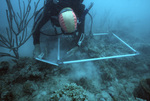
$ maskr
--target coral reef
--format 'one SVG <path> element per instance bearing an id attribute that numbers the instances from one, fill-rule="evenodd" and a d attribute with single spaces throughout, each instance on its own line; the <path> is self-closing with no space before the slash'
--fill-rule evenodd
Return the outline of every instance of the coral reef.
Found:
<path id="1" fill-rule="evenodd" d="M 11 62 L 3 61 L 0 64 L 0 100 L 3 101 L 144 101 L 144 99 L 136 98 L 133 95 L 133 91 L 138 85 L 140 81 L 150 76 L 149 72 L 150 68 L 149 58 L 150 54 L 145 50 L 149 50 L 149 44 L 147 44 L 140 42 L 140 44 L 137 43 L 132 45 L 137 49 L 139 49 L 141 54 L 139 56 L 127 58 L 114 59 L 84 63 L 74 64 L 62 65 L 58 67 L 37 61 L 32 58 L 26 57 L 22 57 L 16 61 Z M 80 52 L 75 56 L 81 58 L 90 58 L 94 57 L 115 55 L 124 53 L 126 50 L 123 49 L 121 44 L 116 41 L 110 37 L 100 38 L 97 37 L 90 41 L 92 39 L 87 39 L 80 50 Z M 117 46 L 120 49 L 115 50 Z M 109 40 L 113 40 L 112 42 Z M 131 42 L 132 44 L 132 39 Z"/>
<path id="2" fill-rule="evenodd" d="M 89 95 L 90 95 L 90 93 L 89 93 L 82 88 L 81 86 L 77 86 L 75 83 L 71 83 L 71 84 L 64 85 L 64 87 L 63 88 L 53 92 L 53 93 L 50 98 L 50 101 L 57 101 L 61 99 L 64 99 L 66 101 L 66 100 L 73 101 L 84 101 L 93 100 L 95 99 L 90 99 Z M 92 95 L 93 97 L 95 96 L 91 94 Z"/>

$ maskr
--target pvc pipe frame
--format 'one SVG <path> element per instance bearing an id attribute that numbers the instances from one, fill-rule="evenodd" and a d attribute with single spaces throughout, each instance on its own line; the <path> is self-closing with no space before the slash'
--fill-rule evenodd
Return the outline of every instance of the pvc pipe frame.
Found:
<path id="1" fill-rule="evenodd" d="M 34 58 L 37 60 L 45 63 L 51 64 L 56 66 L 60 66 L 58 64 L 53 62 L 42 59 L 38 58 Z"/>
<path id="2" fill-rule="evenodd" d="M 86 62 L 100 60 L 109 59 L 118 58 L 127 57 L 139 55 L 139 52 L 138 52 L 134 49 L 128 44 L 116 35 L 117 34 L 112 33 L 113 37 L 114 36 L 129 48 L 135 53 L 131 54 L 119 55 L 114 56 L 102 57 L 98 58 L 84 59 L 80 60 L 66 61 L 61 62 L 60 59 L 60 36 L 58 36 L 58 48 L 57 61 L 58 59 L 57 63 L 52 62 L 42 59 L 37 58 L 35 59 L 49 64 L 51 64 L 57 66 L 59 66 L 61 64 L 66 64 L 77 63 Z M 99 35 L 106 35 L 110 33 L 99 33 L 97 34 L 93 34 L 94 36 Z"/>
<path id="3" fill-rule="evenodd" d="M 76 63 L 85 62 L 93 61 L 100 60 L 108 59 L 119 58 L 126 57 L 139 55 L 139 53 L 128 44 L 116 35 L 117 34 L 112 33 L 113 35 L 114 36 L 124 44 L 134 52 L 136 52 L 132 54 L 120 55 L 113 56 L 103 57 L 98 58 L 86 59 L 79 60 L 67 61 L 61 62 L 64 64 Z M 92 34 L 95 35 L 106 35 L 110 33 L 99 33 L 97 34 Z"/>
<path id="4" fill-rule="evenodd" d="M 137 53 L 133 54 L 129 54 L 123 55 L 111 56 L 98 58 L 86 59 L 81 60 L 67 61 L 63 62 L 63 64 L 77 63 L 82 62 L 94 61 L 99 60 L 110 59 L 117 58 L 126 57 L 138 55 Z"/>

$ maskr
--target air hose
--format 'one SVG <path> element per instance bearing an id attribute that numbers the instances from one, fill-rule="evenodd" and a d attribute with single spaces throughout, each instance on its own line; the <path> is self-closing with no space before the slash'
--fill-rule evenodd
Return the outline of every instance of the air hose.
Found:
<path id="1" fill-rule="evenodd" d="M 88 35 L 93 35 L 92 31 L 93 29 L 93 18 L 91 14 L 89 13 L 87 14 L 90 16 L 91 20 L 90 33 L 89 31 L 90 34 Z"/>

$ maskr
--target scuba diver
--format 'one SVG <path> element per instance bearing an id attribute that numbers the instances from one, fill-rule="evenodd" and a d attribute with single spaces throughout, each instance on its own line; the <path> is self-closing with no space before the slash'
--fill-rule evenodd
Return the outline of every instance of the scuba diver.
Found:
<path id="1" fill-rule="evenodd" d="M 56 30 L 56 27 L 60 27 L 63 34 L 68 35 L 75 35 L 78 31 L 78 35 L 76 35 L 77 39 L 76 37 L 77 40 L 75 40 L 76 44 L 76 47 L 75 47 L 70 50 L 76 50 L 81 44 L 84 38 L 84 30 L 85 16 L 91 8 L 93 5 L 93 3 L 91 4 L 89 8 L 85 10 L 85 5 L 82 4 L 83 0 L 46 0 L 44 7 L 42 8 L 38 11 L 37 12 L 34 19 L 34 23 L 32 31 L 33 35 L 33 42 L 34 46 L 33 55 L 34 57 L 38 57 L 39 56 L 41 52 L 40 45 L 40 33 L 43 33 L 40 31 L 43 26 L 50 20 L 53 27 L 54 27 L 55 31 L 55 33 L 51 33 L 51 34 L 57 35 L 59 35 Z"/>

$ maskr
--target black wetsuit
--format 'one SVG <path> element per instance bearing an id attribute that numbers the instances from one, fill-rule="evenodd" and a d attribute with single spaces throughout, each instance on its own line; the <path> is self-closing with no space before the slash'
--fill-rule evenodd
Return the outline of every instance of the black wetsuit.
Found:
<path id="1" fill-rule="evenodd" d="M 59 13 L 63 8 L 68 7 L 72 8 L 75 13 L 78 19 L 79 18 L 82 16 L 82 15 L 85 8 L 85 5 L 84 5 L 77 1 L 80 1 L 78 0 L 58 0 L 60 1 L 56 4 L 53 3 L 53 0 L 47 0 L 45 5 L 44 8 L 43 12 L 38 18 L 34 17 L 37 19 L 34 24 L 33 28 L 32 32 L 33 30 L 33 35 L 34 45 L 39 44 L 40 44 L 40 32 L 41 34 L 40 30 L 50 19 L 52 23 L 52 24 L 58 27 L 60 27 L 59 23 L 57 18 L 58 18 Z M 82 21 L 79 25 L 78 23 L 77 32 L 79 32 L 77 38 L 76 43 L 78 43 L 78 41 L 82 33 L 84 33 L 84 25 L 85 19 L 84 17 Z M 56 17 L 56 19 L 53 18 Z"/>

